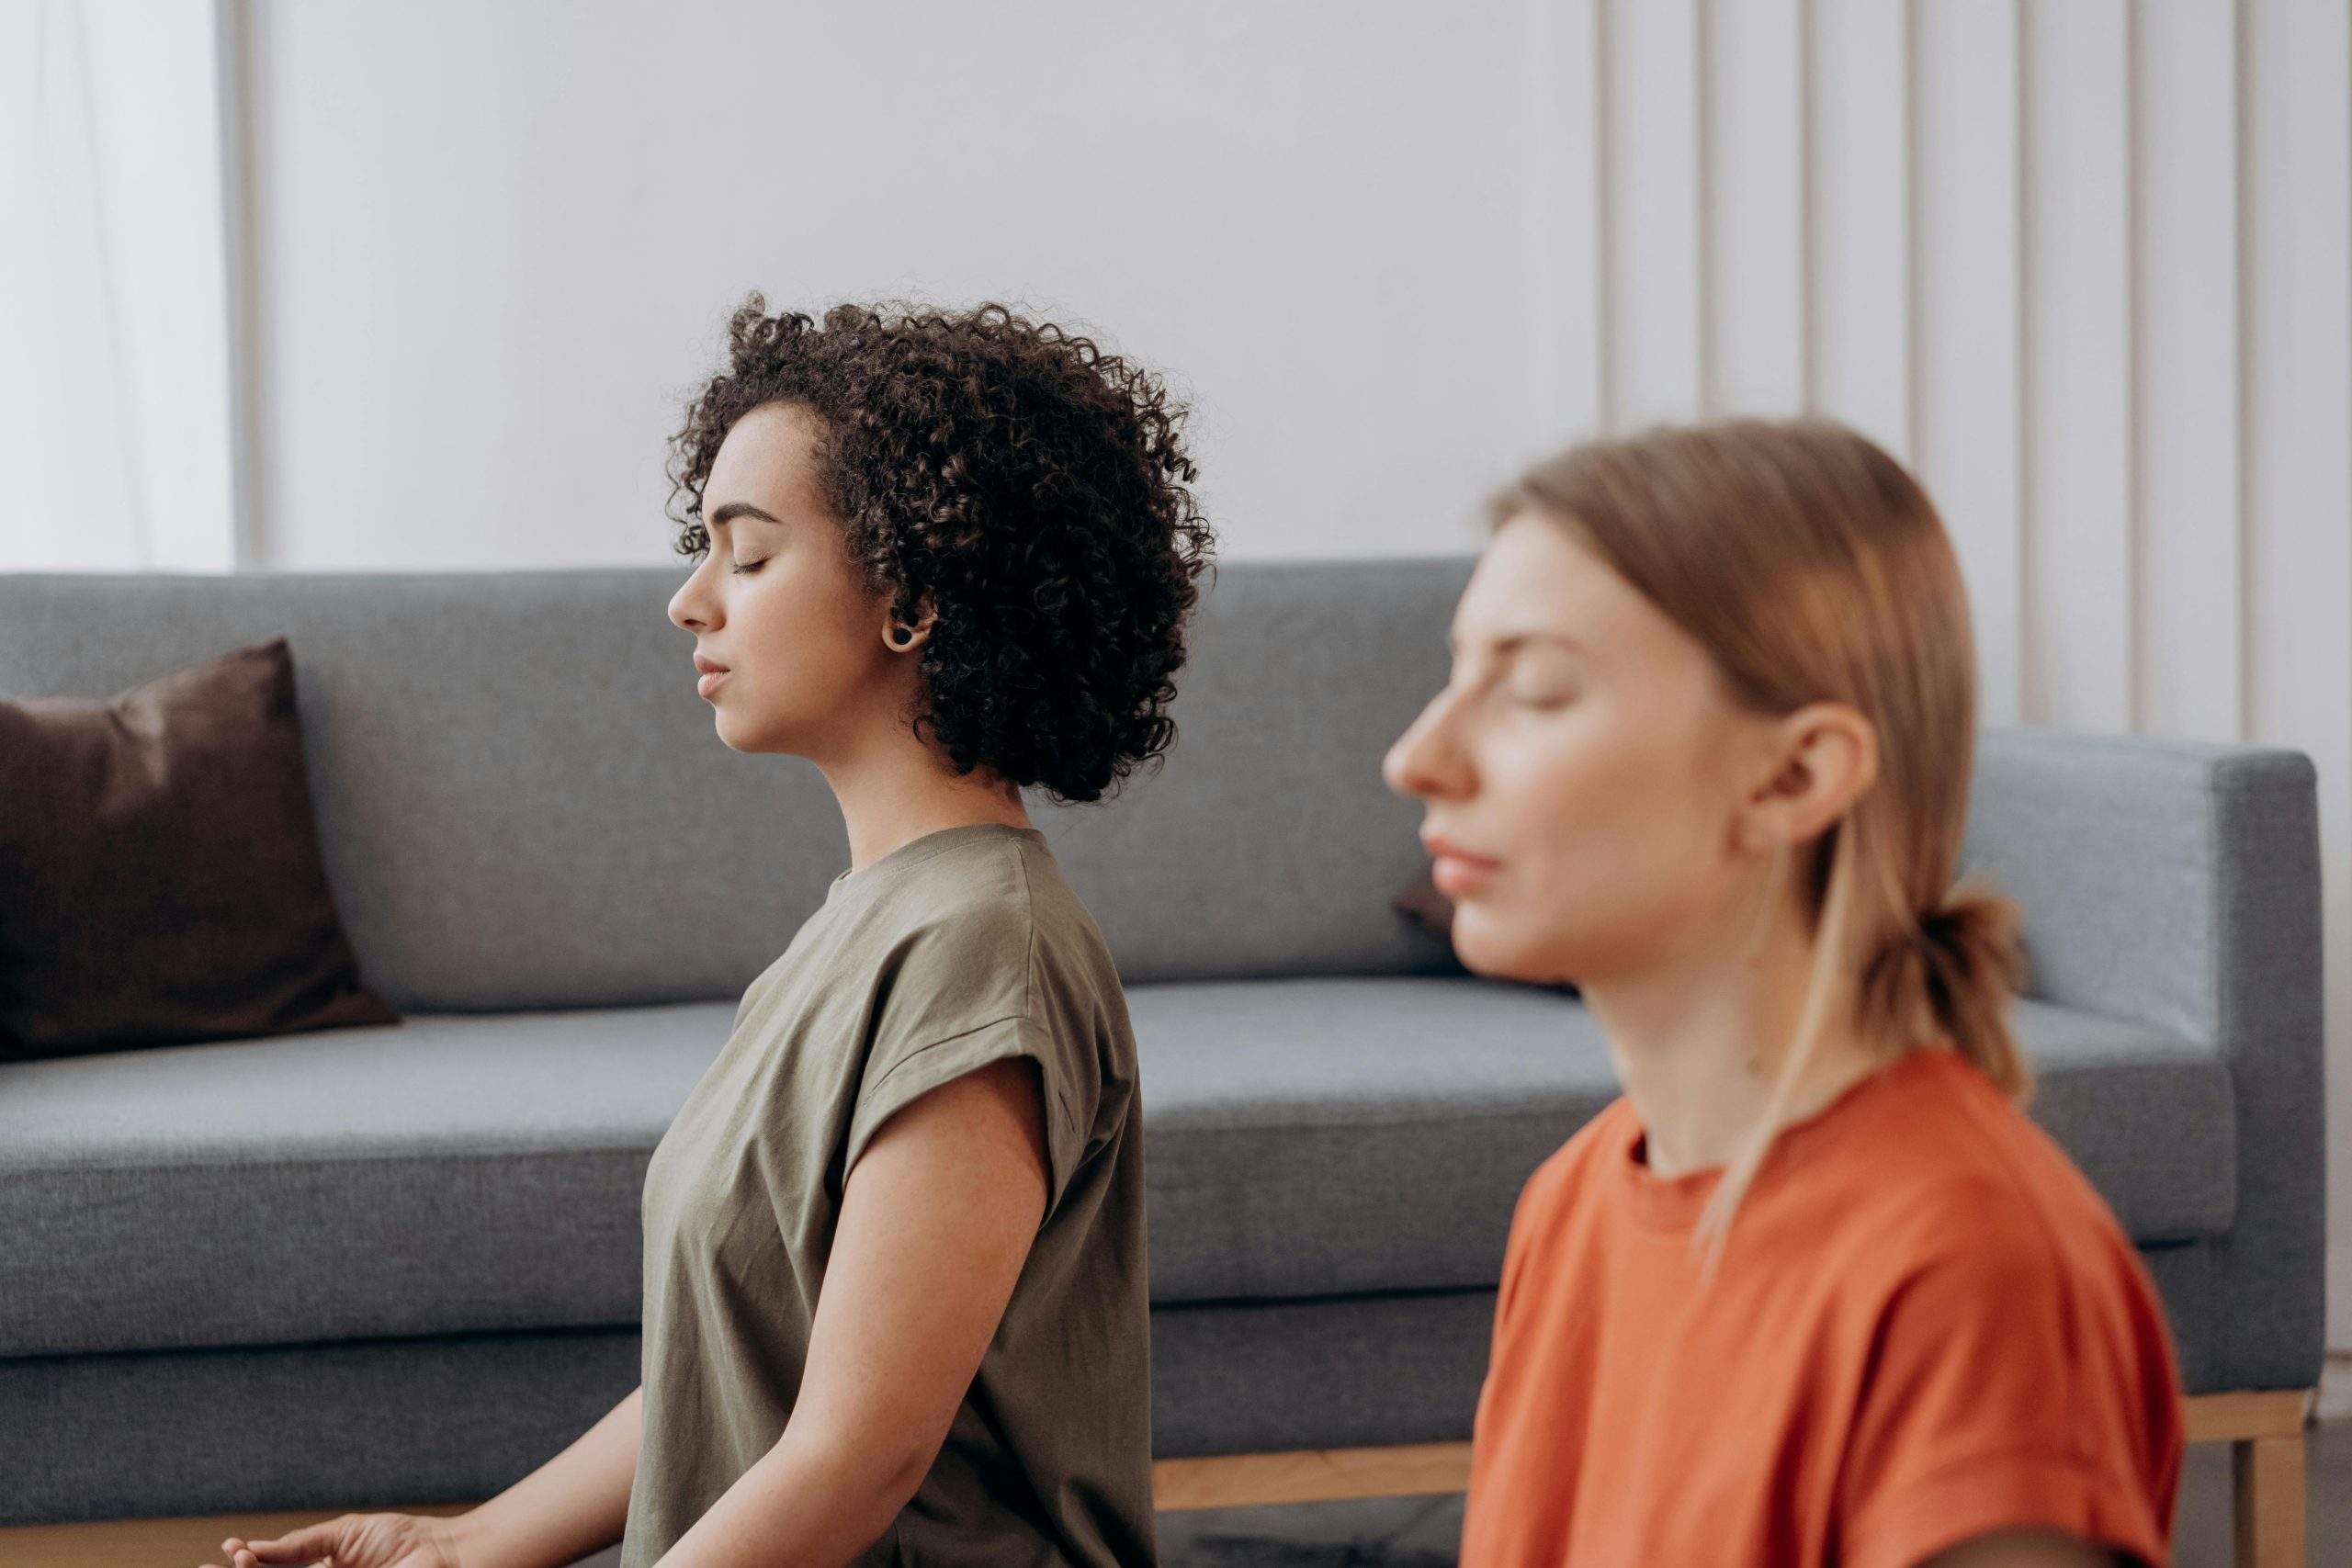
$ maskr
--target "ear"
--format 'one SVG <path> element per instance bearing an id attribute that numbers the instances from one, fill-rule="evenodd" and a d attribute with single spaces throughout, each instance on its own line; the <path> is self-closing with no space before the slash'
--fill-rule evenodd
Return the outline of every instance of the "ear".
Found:
<path id="1" fill-rule="evenodd" d="M 1767 760 L 1763 783 L 1752 792 L 1742 807 L 1736 830 L 1741 847 L 1760 852 L 1808 843 L 1843 817 L 1876 781 L 1880 765 L 1875 727 L 1851 704 L 1826 701 L 1809 704 L 1774 722 L 1765 736 Z"/>
<path id="2" fill-rule="evenodd" d="M 936 618 L 936 609 L 931 598 L 925 597 L 919 617 L 910 625 L 914 636 L 902 644 L 893 639 L 893 627 L 902 624 L 890 610 L 888 599 L 885 598 L 885 612 L 881 636 L 886 647 L 896 653 L 910 653 L 921 648 L 927 639 Z"/>

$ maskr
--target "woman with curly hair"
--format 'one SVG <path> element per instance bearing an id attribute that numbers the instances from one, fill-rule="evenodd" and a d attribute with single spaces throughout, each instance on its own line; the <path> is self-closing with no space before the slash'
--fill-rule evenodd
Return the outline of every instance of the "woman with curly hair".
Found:
<path id="1" fill-rule="evenodd" d="M 1976 728 L 1971 629 L 1961 574 L 1936 508 L 1902 466 L 1847 427 L 1811 419 L 1661 428 L 1578 446 L 1531 468 L 1491 503 L 1489 541 L 1454 614 L 1453 676 L 1385 760 L 1391 787 L 1423 803 L 1437 887 L 1456 901 L 1452 939 L 1476 973 L 1579 982 L 1625 1091 L 1530 1177 L 1511 1222 L 1473 1448 L 1460 1560 L 1487 1568 L 1573 1563 L 2016 1568 L 2165 1561 L 2185 1436 L 2178 1371 L 2161 1301 L 2139 1254 L 2088 1180 L 2022 1110 L 2032 1078 L 2007 1015 L 2023 972 L 2013 904 L 1956 881 Z"/>
<path id="2" fill-rule="evenodd" d="M 672 459 L 680 551 L 698 562 L 671 603 L 727 746 L 808 758 L 838 797 L 852 861 L 781 955 L 744 993 L 732 1033 L 656 1147 L 646 1179 L 642 1384 L 574 1445 L 501 1495 L 452 1520 L 355 1515 L 271 1542 L 227 1542 L 240 1568 L 332 1551 L 343 1568 L 558 1568 L 620 1539 L 623 1568 L 750 1568 L 750 1564 L 1139 1565 L 1154 1562 L 1142 1129 L 1135 1043 L 1113 956 L 1023 806 L 1024 785 L 1059 801 L 1095 801 L 1174 739 L 1166 709 L 1213 539 L 1193 502 L 1180 408 L 1145 369 L 993 304 L 957 313 L 890 306 L 770 316 L 757 294 L 732 318 L 730 364 L 695 398 Z"/>

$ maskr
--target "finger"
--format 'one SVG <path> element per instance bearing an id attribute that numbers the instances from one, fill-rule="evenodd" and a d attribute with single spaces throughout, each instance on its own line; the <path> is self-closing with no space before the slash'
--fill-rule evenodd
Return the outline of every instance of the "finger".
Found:
<path id="1" fill-rule="evenodd" d="M 254 1568 L 242 1559 L 249 1555 L 254 1563 L 302 1564 L 330 1554 L 335 1546 L 336 1520 L 316 1524 L 276 1538 L 243 1542 L 237 1568 Z"/>

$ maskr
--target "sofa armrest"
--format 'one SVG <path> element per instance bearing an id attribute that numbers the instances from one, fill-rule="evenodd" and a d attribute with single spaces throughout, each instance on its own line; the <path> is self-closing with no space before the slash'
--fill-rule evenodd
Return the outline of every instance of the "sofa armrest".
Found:
<path id="1" fill-rule="evenodd" d="M 2316 1051 L 2320 990 L 2319 888 L 2315 773 L 2300 751 L 2008 728 L 1982 735 L 1962 866 L 2021 903 L 2030 996 L 2055 1003 L 2131 1019 L 2207 1043 L 2233 1058 L 2251 1047 L 2270 1055 L 2283 1038 Z"/>
<path id="2" fill-rule="evenodd" d="M 2303 1386 L 2315 1380 L 2324 1351 L 2324 1161 L 2320 863 L 2315 769 L 2307 755 L 2291 750 L 2008 728 L 1982 735 L 1962 868 L 2019 901 L 2032 997 L 2160 1027 L 2208 1045 L 2227 1064 L 2235 1108 L 2237 1218 L 2199 1285 L 2234 1331 L 2217 1365 L 2191 1371 L 2193 1380 L 2229 1389 Z"/>

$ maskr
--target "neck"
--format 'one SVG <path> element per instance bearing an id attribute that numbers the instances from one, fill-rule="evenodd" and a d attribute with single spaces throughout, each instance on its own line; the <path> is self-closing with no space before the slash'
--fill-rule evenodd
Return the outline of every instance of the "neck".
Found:
<path id="1" fill-rule="evenodd" d="M 1768 1111 L 1804 1009 L 1815 947 L 1802 914 L 1790 899 L 1758 942 L 1744 920 L 1696 942 L 1653 968 L 1583 983 L 1583 998 L 1604 1029 L 1621 1083 L 1644 1128 L 1647 1164 L 1659 1176 L 1671 1178 L 1727 1165 L 1758 1127 Z M 1825 1014 L 1823 1032 L 1782 1116 L 1784 1124 L 1814 1114 L 1888 1058 L 1875 1043 L 1860 1040 L 1851 1027 L 1851 987 L 1842 979 Z"/>
<path id="2" fill-rule="evenodd" d="M 986 766 L 958 776 L 932 748 L 903 726 L 894 725 L 887 733 L 864 735 L 856 745 L 834 749 L 811 758 L 833 791 L 843 818 L 854 873 L 930 832 L 991 821 L 1017 828 L 1032 828 L 1020 790 Z"/>

